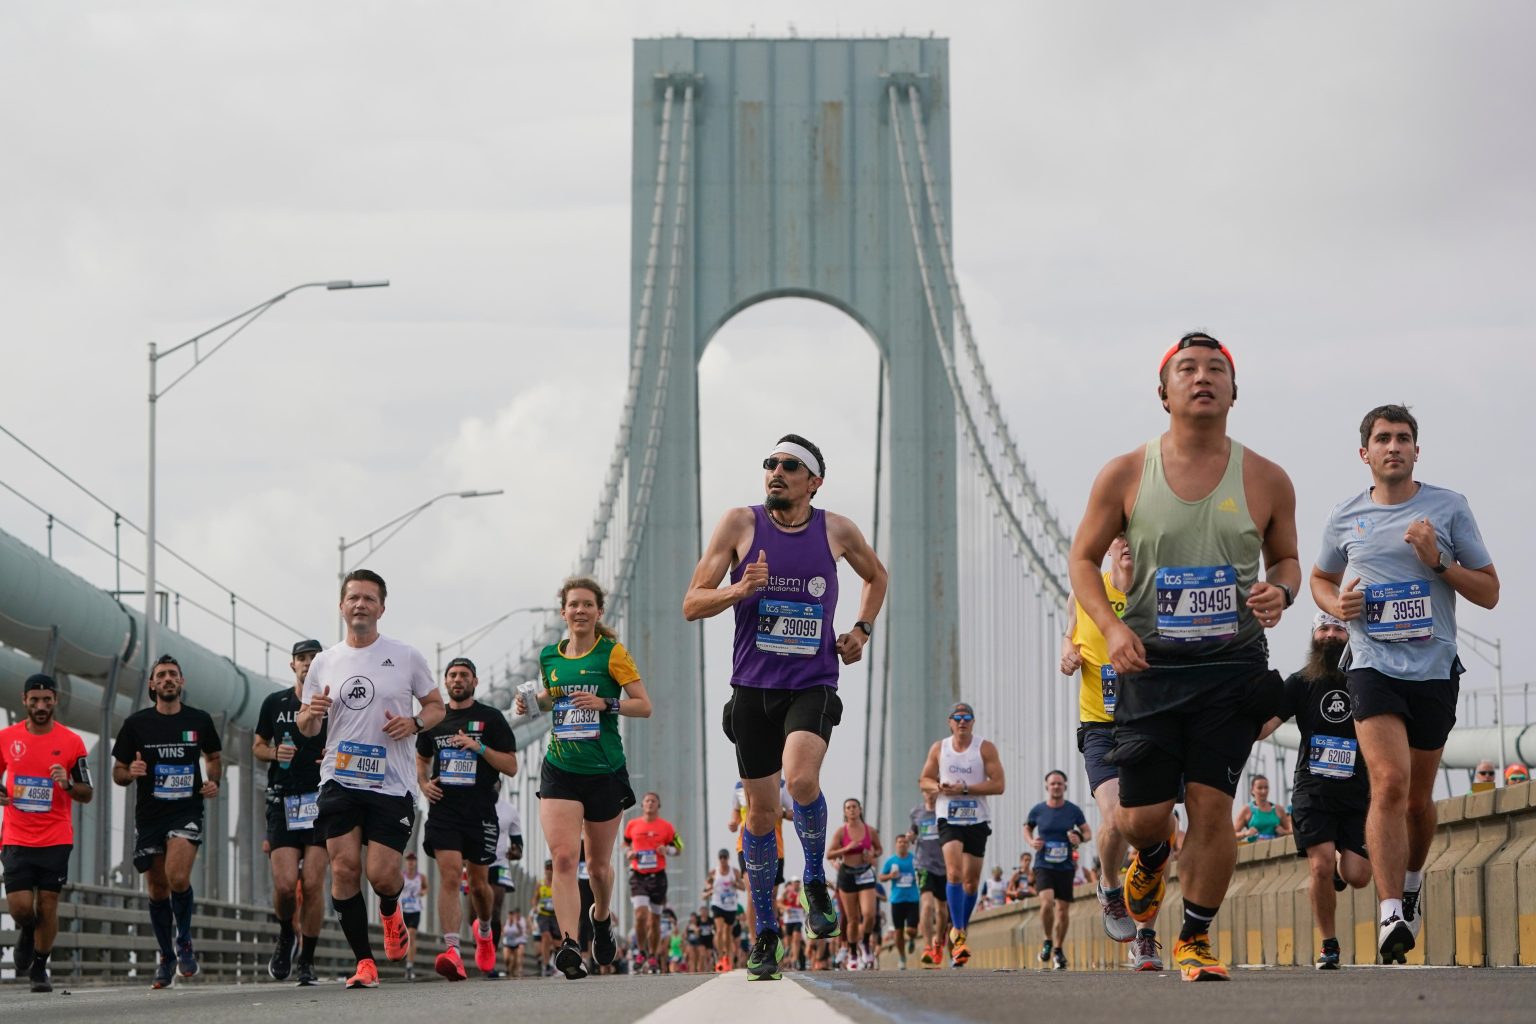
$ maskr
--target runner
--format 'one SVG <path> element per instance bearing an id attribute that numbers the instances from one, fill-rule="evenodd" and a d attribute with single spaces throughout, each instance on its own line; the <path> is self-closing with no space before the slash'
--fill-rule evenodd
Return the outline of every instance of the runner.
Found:
<path id="1" fill-rule="evenodd" d="M 524 843 L 520 812 L 510 785 L 500 785 L 497 806 L 499 834 L 495 863 L 490 870 L 490 882 L 492 893 L 492 931 L 501 935 L 507 895 L 516 891 L 511 865 L 522 860 Z M 493 972 L 492 976 L 500 976 Z"/>
<path id="2" fill-rule="evenodd" d="M 1232 799 L 1259 728 L 1270 717 L 1282 683 L 1268 667 L 1264 630 L 1278 624 L 1299 583 L 1292 484 L 1282 469 L 1226 436 L 1227 420 L 1237 392 L 1230 351 L 1206 333 L 1187 334 L 1166 352 L 1159 367 L 1159 396 L 1171 419 L 1168 432 L 1107 464 L 1096 479 L 1070 554 L 1071 584 L 1081 608 L 1101 631 L 1119 685 L 1115 713 L 1115 747 L 1105 758 L 1120 769 L 1119 828 L 1136 852 L 1124 885 L 1128 911 L 1139 924 L 1151 925 L 1162 902 L 1172 826 L 1169 818 L 1182 783 L 1191 827 L 1180 860 L 1185 915 L 1173 956 L 1185 981 L 1226 980 L 1229 972 L 1210 950 L 1209 925 L 1225 896 L 1237 855 L 1231 832 Z M 1122 621 L 1104 591 L 1100 567 L 1110 544 L 1123 532 L 1129 542 L 1134 575 Z M 1262 553 L 1268 579 L 1258 578 Z"/>
<path id="3" fill-rule="evenodd" d="M 691 958 L 689 970 L 695 973 L 708 973 L 715 951 L 715 939 L 714 922 L 707 905 L 691 915 L 691 920 L 695 923 L 696 937 L 690 941 L 695 945 L 690 951 Z M 708 868 L 706 874 L 712 873 L 714 869 Z"/>
<path id="4" fill-rule="evenodd" d="M 778 899 L 778 886 L 784 883 L 784 849 L 783 826 L 786 820 L 793 821 L 793 800 L 789 795 L 785 781 L 781 777 L 779 789 L 779 813 L 774 819 L 775 846 L 777 857 L 772 895 L 776 904 Z M 744 849 L 745 825 L 747 818 L 747 799 L 746 790 L 741 780 L 734 782 L 732 793 L 732 810 L 726 826 L 736 835 L 736 852 L 738 866 L 743 877 L 747 877 L 747 867 Z M 750 900 L 743 905 L 751 934 L 755 935 L 755 912 L 753 904 Z"/>
<path id="5" fill-rule="evenodd" d="M 920 895 L 909 834 L 901 833 L 895 838 L 896 852 L 885 860 L 880 879 L 891 883 L 890 894 L 891 918 L 899 970 L 906 970 L 909 944 L 918 931 Z"/>
<path id="6" fill-rule="evenodd" d="M 1383 963 L 1404 963 L 1422 924 L 1422 872 L 1437 821 L 1432 792 L 1445 740 L 1454 724 L 1462 665 L 1457 653 L 1456 596 L 1490 610 L 1497 603 L 1501 585 L 1466 498 L 1459 493 L 1413 480 L 1419 454 L 1417 421 L 1404 406 L 1384 405 L 1367 412 L 1360 426 L 1360 459 L 1370 467 L 1372 487 L 1340 504 L 1330 513 L 1311 583 L 1317 606 L 1349 624 L 1350 644 L 1344 660 L 1360 751 L 1369 770 L 1371 794 L 1366 834 L 1380 906 L 1379 952 Z M 1340 589 L 1347 568 L 1352 579 Z"/>
<path id="7" fill-rule="evenodd" d="M 1132 943 L 1132 968 L 1138 971 L 1162 971 L 1163 965 L 1154 928 L 1137 925 L 1126 909 L 1120 873 L 1128 848 L 1117 822 L 1120 804 L 1119 770 L 1104 760 L 1114 745 L 1114 718 L 1119 682 L 1102 634 L 1074 597 L 1069 602 L 1067 631 L 1063 641 L 1060 668 L 1065 676 L 1081 671 L 1077 743 L 1100 819 L 1095 842 L 1102 876 L 1096 891 L 1105 933 L 1114 941 Z M 1125 592 L 1131 588 L 1134 568 L 1129 544 L 1122 533 L 1111 541 L 1108 554 L 1109 570 L 1101 574 L 1103 589 L 1116 617 L 1123 616 L 1126 606 Z"/>
<path id="8" fill-rule="evenodd" d="M 792 878 L 787 881 L 779 906 L 784 924 L 784 934 L 787 947 L 785 962 L 794 965 L 795 969 L 805 970 L 806 954 L 804 929 L 805 911 L 800 902 L 800 884 L 798 878 Z"/>
<path id="9" fill-rule="evenodd" d="M 540 948 L 539 960 L 542 976 L 553 976 L 553 953 L 560 942 L 560 931 L 555 912 L 553 881 L 553 861 L 547 859 L 544 864 L 543 878 L 536 890 L 534 907 L 530 912 L 536 924 Z"/>
<path id="10" fill-rule="evenodd" d="M 738 912 L 738 893 L 746 888 L 745 878 L 730 863 L 728 850 L 722 848 L 718 853 L 717 864 L 710 873 L 704 894 L 709 904 L 709 916 L 712 923 L 715 955 L 714 971 L 725 972 L 732 969 L 734 960 L 733 933 Z"/>
<path id="11" fill-rule="evenodd" d="M 552 963 L 570 981 L 589 974 L 575 935 L 580 935 L 581 895 L 577 878 L 578 859 L 587 862 L 594 902 L 587 919 L 593 930 L 593 955 L 600 967 L 612 964 L 617 952 L 610 907 L 614 877 L 612 853 L 623 810 L 634 805 L 617 718 L 648 718 L 653 708 L 634 661 L 601 619 L 606 594 L 594 579 L 573 576 L 559 590 L 559 605 L 569 636 L 543 649 L 540 659 L 544 688 L 535 694 L 541 711 L 553 711 L 552 728 L 539 783 L 541 826 L 554 862 L 554 904 L 563 941 Z M 526 698 L 520 692 L 514 704 L 517 715 L 526 714 Z"/>
<path id="12" fill-rule="evenodd" d="M 843 934 L 850 970 L 872 969 L 873 955 L 863 940 L 874 931 L 877 899 L 877 865 L 884 850 L 877 830 L 863 821 L 863 804 L 854 797 L 843 802 L 844 822 L 834 835 L 826 858 L 839 863 L 836 886 L 844 923 Z"/>
<path id="13" fill-rule="evenodd" d="M 1291 834 L 1292 826 L 1285 808 L 1273 804 L 1269 799 L 1270 786 L 1267 776 L 1255 773 L 1250 780 L 1250 800 L 1234 821 L 1234 833 L 1237 840 L 1249 843 Z"/>
<path id="14" fill-rule="evenodd" d="M 987 840 L 991 832 L 987 797 L 1001 795 L 1005 787 L 1004 771 L 995 744 L 974 735 L 975 712 L 970 704 L 963 702 L 955 703 L 948 717 L 950 736 L 932 744 L 919 780 L 924 792 L 934 794 L 939 837 L 945 862 L 945 898 L 951 923 L 949 935 L 952 968 L 963 967 L 971 955 L 966 942 L 966 930 L 977 899 Z"/>
<path id="15" fill-rule="evenodd" d="M 404 970 L 406 981 L 415 981 L 415 966 L 418 944 L 418 935 L 423 908 L 423 894 L 426 883 L 425 875 L 418 869 L 418 859 L 415 851 L 405 853 L 399 902 L 407 935 L 407 951 Z"/>
<path id="16" fill-rule="evenodd" d="M 52 992 L 48 963 L 58 930 L 58 900 L 67 877 L 73 842 L 72 802 L 89 803 L 94 794 L 84 742 L 75 732 L 54 721 L 58 686 L 51 676 L 37 673 L 26 678 L 21 689 L 27 719 L 0 731 L 0 865 L 4 872 L 8 911 L 19 933 L 13 952 L 16 977 L 28 976 L 33 993 Z"/>
<path id="17" fill-rule="evenodd" d="M 343 579 L 340 607 L 347 629 L 346 639 L 315 656 L 303 687 L 304 704 L 295 721 L 302 735 L 314 736 L 327 729 L 317 828 L 325 838 L 332 872 L 332 902 L 358 966 L 347 988 L 373 988 L 379 985 L 361 886 L 364 876 L 377 895 L 386 957 L 396 961 L 408 956 L 408 937 L 399 902 L 402 890 L 401 853 L 409 843 L 415 821 L 417 796 L 413 738 L 442 722 L 446 710 L 424 656 L 412 646 L 380 634 L 377 623 L 386 611 L 387 587 L 382 577 L 368 569 L 357 569 Z"/>
<path id="18" fill-rule="evenodd" d="M 910 814 L 911 834 L 914 844 L 914 862 L 917 870 L 920 892 L 920 927 L 924 943 L 924 949 L 921 960 L 924 965 L 942 965 L 949 923 L 946 899 L 946 873 L 942 843 L 939 839 L 936 809 L 937 790 L 923 791 L 923 803 L 913 808 Z"/>
<path id="19" fill-rule="evenodd" d="M 440 885 L 437 913 L 446 949 L 435 959 L 435 972 L 450 981 L 466 980 L 467 974 L 458 948 L 464 915 L 459 889 L 461 874 L 467 880 L 467 893 L 475 915 L 471 924 L 476 966 L 487 978 L 495 975 L 497 956 L 490 869 L 496 862 L 500 836 L 497 802 L 502 776 L 513 777 L 518 769 L 515 737 L 501 710 L 475 700 L 478 678 L 474 661 L 456 656 L 446 667 L 444 685 L 448 695 L 448 709 L 441 722 L 416 737 L 417 786 L 430 803 L 422 849 L 436 860 Z"/>
<path id="20" fill-rule="evenodd" d="M 521 978 L 527 935 L 526 925 L 520 910 L 514 907 L 509 911 L 501 937 L 503 961 L 507 975 L 512 978 Z"/>
<path id="21" fill-rule="evenodd" d="M 279 924 L 279 935 L 267 969 L 274 980 L 286 980 L 290 974 L 295 943 L 294 920 L 298 915 L 302 939 L 297 962 L 297 985 L 318 985 L 312 964 L 324 918 L 324 888 L 327 858 L 323 840 L 315 830 L 320 782 L 320 766 L 325 744 L 325 728 L 315 737 L 302 736 L 295 725 L 305 678 L 313 659 L 324 647 L 318 640 L 306 639 L 292 645 L 290 668 L 296 680 L 293 687 L 268 694 L 260 709 L 251 750 L 255 760 L 269 762 L 266 796 L 266 826 L 274 893 L 274 912 Z M 302 885 L 302 911 L 298 904 Z"/>
<path id="22" fill-rule="evenodd" d="M 221 739 L 210 715 L 181 701 L 186 684 L 177 660 L 167 653 L 157 660 L 147 686 L 155 704 L 129 715 L 118 732 L 113 748 L 113 782 L 120 786 L 135 785 L 135 833 L 133 865 L 144 876 L 149 897 L 149 914 L 160 955 L 153 977 L 152 988 L 170 987 L 174 973 L 188 979 L 200 972 L 191 937 L 194 897 L 190 875 L 204 832 L 204 800 L 217 796 L 222 772 Z"/>
<path id="23" fill-rule="evenodd" d="M 796 434 L 783 435 L 763 462 L 765 494 L 763 505 L 731 509 L 721 519 L 693 575 L 682 608 L 689 622 L 734 609 L 733 693 L 724 710 L 723 728 L 736 747 L 738 770 L 747 790 L 749 811 L 743 842 L 758 930 L 747 962 L 751 980 L 778 980 L 783 952 L 773 913 L 775 796 L 782 772 L 793 801 L 793 818 L 806 863 L 802 894 L 811 932 L 820 939 L 838 934 L 837 914 L 825 879 L 826 803 L 820 784 L 820 771 L 832 730 L 841 718 L 842 705 L 837 695 L 838 665 L 858 662 L 873 630 L 889 582 L 884 566 L 851 519 L 810 506 L 825 478 L 825 461 L 818 447 Z M 864 582 L 856 622 L 848 632 L 833 638 L 838 591 L 837 561 L 844 558 Z M 720 586 L 729 571 L 731 584 Z"/>
<path id="24" fill-rule="evenodd" d="M 642 815 L 628 822 L 623 831 L 624 844 L 629 853 L 630 866 L 629 886 L 635 917 L 636 945 L 644 960 L 643 968 L 652 974 L 659 973 L 667 957 L 666 948 L 662 945 L 661 917 L 666 905 L 668 886 L 666 857 L 668 852 L 675 856 L 681 855 L 683 844 L 673 825 L 659 816 L 661 801 L 657 792 L 647 792 L 642 799 Z"/>
<path id="25" fill-rule="evenodd" d="M 1364 763 L 1358 763 L 1358 747 L 1346 674 L 1337 666 L 1348 641 L 1347 625 L 1321 610 L 1315 616 L 1306 666 L 1285 680 L 1285 701 L 1279 715 L 1270 720 L 1260 737 L 1266 737 L 1285 720 L 1295 716 L 1301 735 L 1293 789 L 1295 837 L 1298 855 L 1308 859 L 1310 896 L 1315 925 L 1322 937 L 1322 948 L 1315 965 L 1320 971 L 1340 968 L 1340 947 L 1336 932 L 1336 894 L 1347 885 L 1359 889 L 1371 881 L 1371 867 L 1366 850 L 1365 833 L 1370 785 Z"/>
<path id="26" fill-rule="evenodd" d="M 1056 970 L 1067 970 L 1064 944 L 1070 921 L 1070 909 L 1074 896 L 1075 855 L 1078 844 L 1091 838 L 1091 832 L 1081 808 L 1066 799 L 1067 779 L 1064 771 L 1052 770 L 1045 775 L 1046 800 L 1035 805 L 1028 814 L 1024 828 L 1026 840 L 1036 853 L 1033 883 L 1040 901 L 1040 919 L 1046 937 L 1037 958 L 1043 964 L 1050 964 Z"/>

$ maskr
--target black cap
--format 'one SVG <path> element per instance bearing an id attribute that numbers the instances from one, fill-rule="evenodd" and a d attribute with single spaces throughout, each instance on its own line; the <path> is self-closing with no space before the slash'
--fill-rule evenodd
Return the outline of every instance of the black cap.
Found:
<path id="1" fill-rule="evenodd" d="M 456 657 L 449 662 L 444 670 L 446 676 L 446 672 L 456 667 L 467 667 L 474 676 L 478 677 L 478 673 L 474 662 L 470 659 L 466 657 Z"/>
<path id="2" fill-rule="evenodd" d="M 27 677 L 23 687 L 23 694 L 38 690 L 44 690 L 57 693 L 58 687 L 54 678 L 46 674 L 38 673 Z"/>
<path id="3" fill-rule="evenodd" d="M 307 653 L 318 653 L 323 650 L 323 646 L 320 641 L 313 639 L 307 639 L 296 642 L 293 646 L 291 654 L 294 657 Z"/>

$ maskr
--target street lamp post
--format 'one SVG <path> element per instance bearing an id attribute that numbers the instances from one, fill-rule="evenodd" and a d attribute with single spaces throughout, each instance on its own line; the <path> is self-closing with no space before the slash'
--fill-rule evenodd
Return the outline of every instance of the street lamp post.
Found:
<path id="1" fill-rule="evenodd" d="M 454 498 L 467 499 L 500 495 L 505 491 L 501 489 L 487 491 L 473 490 L 444 492 L 404 512 L 371 531 L 351 541 L 342 536 L 338 541 L 338 583 L 344 581 L 347 573 L 346 554 L 349 549 L 365 542 L 369 542 L 368 554 L 373 554 L 417 516 L 431 506 L 445 499 Z M 338 642 L 343 638 L 343 625 L 338 617 Z M 391 531 L 376 543 L 371 542 L 374 537 L 386 531 Z"/>
<path id="2" fill-rule="evenodd" d="M 457 655 L 461 655 L 497 626 L 516 615 L 526 613 L 545 613 L 557 611 L 554 607 L 542 606 L 531 606 L 512 609 L 482 626 L 472 630 L 456 640 L 436 643 L 437 664 L 436 669 L 439 678 L 443 672 L 443 662 L 442 657 L 444 650 L 458 646 Z"/>
<path id="3" fill-rule="evenodd" d="M 1458 627 L 1458 638 L 1465 638 L 1472 641 L 1470 651 L 1492 666 L 1495 671 L 1496 687 L 1496 704 L 1495 713 L 1497 718 L 1501 768 L 1509 763 L 1507 753 L 1507 745 L 1505 731 L 1504 692 L 1502 666 L 1502 638 L 1490 640 L 1462 627 Z M 1493 654 L 1490 658 L 1485 648 L 1492 648 Z"/>
<path id="4" fill-rule="evenodd" d="M 145 601 L 144 625 L 145 675 L 147 681 L 155 659 L 155 628 L 158 618 L 156 607 L 156 495 L 156 417 L 158 401 L 199 366 L 266 312 L 293 293 L 308 288 L 324 288 L 329 291 L 389 287 L 389 280 L 352 281 L 334 280 L 297 285 L 162 352 L 154 342 L 149 343 L 148 436 L 148 492 L 146 532 Z M 161 389 L 158 383 L 158 362 L 192 345 L 194 363 Z M 238 323 L 237 327 L 211 347 L 206 354 L 201 352 L 199 343 L 210 335 Z"/>

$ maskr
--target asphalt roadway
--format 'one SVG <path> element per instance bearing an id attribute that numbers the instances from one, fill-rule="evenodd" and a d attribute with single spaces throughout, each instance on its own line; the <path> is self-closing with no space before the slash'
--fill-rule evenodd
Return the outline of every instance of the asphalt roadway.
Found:
<path id="1" fill-rule="evenodd" d="M 52 995 L 33 995 L 13 981 L 0 986 L 0 1020 L 29 1024 L 57 1022 L 198 1022 L 326 1020 L 344 1022 L 432 1024 L 458 1020 L 573 1022 L 584 1024 L 695 1024 L 969 1024 L 1040 1019 L 1062 1021 L 1227 1021 L 1257 1024 L 1311 1020 L 1350 1024 L 1465 1021 L 1486 1024 L 1536 1021 L 1536 968 L 1458 969 L 1357 967 L 1329 973 L 1294 968 L 1238 969 L 1229 983 L 1185 984 L 1174 974 L 966 971 L 787 974 L 781 983 L 746 983 L 741 972 L 725 976 L 603 977 L 568 983 L 564 979 L 474 980 L 450 986 L 443 981 L 389 982 L 372 991 L 347 991 L 337 982 L 301 990 L 286 984 L 225 985 L 189 982 L 158 993 L 143 987 L 57 987 Z"/>

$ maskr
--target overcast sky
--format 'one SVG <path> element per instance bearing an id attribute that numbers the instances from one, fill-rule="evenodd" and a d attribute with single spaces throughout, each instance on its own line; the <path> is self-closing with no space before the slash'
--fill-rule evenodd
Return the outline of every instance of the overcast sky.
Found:
<path id="1" fill-rule="evenodd" d="M 388 276 L 388 291 L 300 293 L 259 322 L 161 403 L 161 537 L 249 599 L 328 641 L 334 638 L 335 545 L 444 490 L 505 487 L 508 496 L 438 505 L 371 561 L 393 584 L 385 630 L 429 650 L 516 606 L 545 604 L 581 545 L 619 417 L 628 342 L 631 38 L 650 35 L 935 34 L 950 38 L 955 252 L 977 336 L 1021 448 L 1063 518 L 1074 527 L 1096 468 L 1162 429 L 1154 388 L 1157 355 L 1184 330 L 1206 328 L 1234 349 L 1241 393 L 1230 431 L 1287 469 L 1298 487 L 1302 564 L 1311 565 L 1327 509 L 1368 482 L 1356 454 L 1359 416 L 1381 401 L 1408 401 L 1423 424 L 1421 478 L 1468 494 L 1506 587 L 1495 613 L 1462 607 L 1464 627 L 1505 641 L 1506 680 L 1528 680 L 1536 642 L 1522 627 L 1523 587 L 1536 563 L 1521 535 L 1536 489 L 1520 453 L 1531 418 L 1536 139 L 1529 127 L 1536 8 L 1520 3 L 919 4 L 887 3 L 10 3 L 0 43 L 0 198 L 4 400 L 0 420 L 138 520 L 144 511 L 146 342 L 175 343 L 297 282 Z M 786 418 L 822 430 L 833 467 L 825 504 L 867 518 L 874 423 L 873 348 L 851 320 L 807 302 L 755 307 L 723 330 L 701 365 L 706 529 L 724 506 L 754 500 L 760 477 L 747 460 Z M 851 382 L 844 396 L 777 389 L 772 421 L 742 423 L 731 389 L 784 355 L 824 362 Z M 0 436 L 0 477 L 110 547 L 110 519 Z M 0 528 L 43 548 L 43 518 L 0 491 Z M 59 560 L 110 587 L 111 561 L 56 533 Z M 1309 600 L 1275 637 L 1277 668 L 1299 661 Z M 185 631 L 226 652 L 228 628 L 184 611 Z M 518 648 L 518 626 L 494 633 L 473 653 L 490 660 Z M 215 605 L 228 600 L 170 565 L 164 579 Z M 857 773 L 856 729 L 835 747 L 833 769 Z M 1493 671 L 1469 656 L 1466 688 L 1492 687 Z M 848 722 L 862 723 L 862 685 L 846 687 Z M 252 641 L 239 659 L 261 668 L 264 651 Z"/>

